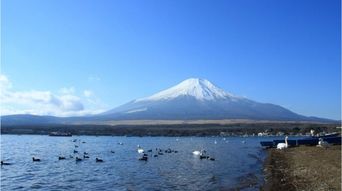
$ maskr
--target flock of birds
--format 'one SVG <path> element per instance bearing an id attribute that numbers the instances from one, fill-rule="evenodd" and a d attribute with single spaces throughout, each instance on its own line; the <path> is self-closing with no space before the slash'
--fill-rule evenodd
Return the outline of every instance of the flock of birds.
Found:
<path id="1" fill-rule="evenodd" d="M 151 149 L 145 151 L 140 145 L 137 145 L 137 153 L 141 155 L 140 156 L 137 160 L 144 161 L 148 161 L 148 158 L 154 156 L 152 157 L 157 157 L 161 155 L 172 153 L 178 153 L 178 151 L 170 148 L 167 149 L 155 148 L 155 150 Z M 82 141 L 75 139 L 71 141 L 75 143 L 74 147 L 73 152 L 74 155 L 69 155 L 69 159 L 75 158 L 75 162 L 80 162 L 84 160 L 89 159 L 90 157 L 88 152 L 83 152 L 83 154 L 80 153 L 78 149 L 80 144 L 76 144 L 77 140 L 80 143 L 87 143 L 84 141 L 80 142 Z M 207 151 L 202 149 L 203 150 L 196 150 L 192 152 L 193 155 L 198 156 L 199 156 L 199 159 L 205 159 L 213 161 L 215 161 L 215 158 L 208 155 Z M 58 155 L 58 160 L 66 160 L 68 157 L 62 155 Z M 41 162 L 41 158 L 32 157 L 32 161 L 35 162 Z M 104 160 L 100 158 L 96 157 L 94 162 L 104 162 Z M 5 162 L 1 160 L 1 166 L 6 165 L 11 165 L 11 163 Z M 123 145 L 123 143 L 118 141 L 118 145 Z M 114 154 L 116 152 L 112 150 L 110 152 Z M 215 139 L 214 144 L 217 144 L 217 141 Z M 244 143 L 246 142 L 241 142 Z"/>
<path id="2" fill-rule="evenodd" d="M 75 156 L 75 161 L 78 162 L 79 162 L 85 159 L 89 159 L 90 157 L 88 152 L 83 152 L 83 157 L 77 156 Z M 75 149 L 73 151 L 74 154 L 79 154 L 79 151 L 77 150 L 76 149 L 80 146 L 75 144 L 74 148 L 75 146 Z M 100 158 L 96 157 L 95 160 L 95 162 L 105 162 Z M 59 160 L 64 160 L 67 158 L 63 156 L 59 156 L 58 159 Z M 74 156 L 72 155 L 68 156 L 71 158 L 74 158 Z M 77 139 L 74 139 L 73 142 L 77 142 Z M 87 143 L 84 141 L 82 141 L 82 143 Z M 80 139 L 79 142 L 81 142 Z"/>
<path id="3" fill-rule="evenodd" d="M 90 158 L 88 153 L 87 152 L 83 152 L 83 157 L 79 156 L 80 153 L 78 150 L 75 150 L 80 146 L 76 144 L 74 145 L 75 149 L 74 148 L 73 153 L 79 155 L 77 156 L 75 156 L 75 161 L 78 162 L 82 161 L 84 159 L 88 159 Z M 32 157 L 32 161 L 35 162 L 41 162 L 41 160 L 40 158 Z M 60 155 L 59 157 L 58 155 L 58 160 L 66 160 L 67 158 L 67 157 Z M 11 163 L 5 162 L 1 160 L 1 166 L 4 165 L 11 165 Z M 97 162 L 105 162 L 100 158 L 96 157 L 95 160 Z M 74 158 L 74 156 L 72 155 L 70 155 L 69 158 Z M 71 142 L 77 142 L 77 139 L 75 139 Z M 82 141 L 82 143 L 87 143 L 84 141 Z M 113 153 L 114 153 L 114 151 L 110 151 Z M 81 142 L 80 139 L 79 142 Z"/>
<path id="4" fill-rule="evenodd" d="M 149 156 L 158 157 L 158 156 L 170 153 L 178 153 L 178 151 L 176 150 L 174 150 L 170 148 L 164 150 L 164 149 L 159 148 L 155 148 L 154 152 L 153 154 L 153 149 L 150 149 L 146 151 L 139 145 L 137 145 L 137 152 L 142 155 L 141 156 L 138 160 L 143 161 L 147 161 Z M 147 154 L 150 153 L 150 155 Z"/>
<path id="5" fill-rule="evenodd" d="M 215 158 L 209 156 L 205 150 L 200 150 L 202 151 L 195 150 L 197 151 L 193 151 L 194 156 L 195 155 L 197 155 L 201 158 L 199 159 L 207 159 L 213 161 L 215 161 Z"/>
<path id="6" fill-rule="evenodd" d="M 140 158 L 138 158 L 138 160 L 143 161 L 147 161 L 149 157 L 156 157 L 169 153 L 179 153 L 177 152 L 179 151 L 168 148 L 168 149 L 155 148 L 154 153 L 152 148 L 146 151 L 139 145 L 137 145 L 137 151 L 139 155 L 140 153 Z M 80 146 L 76 144 L 74 145 L 75 149 L 74 148 L 73 152 L 74 155 L 70 155 L 69 158 L 75 158 L 75 161 L 78 162 L 90 158 L 88 152 L 83 152 L 82 156 L 80 153 L 77 149 Z M 199 156 L 199 159 L 205 159 L 213 161 L 215 161 L 215 158 L 208 155 L 207 151 L 202 149 L 203 150 L 196 150 L 191 153 L 194 154 L 192 155 Z M 278 143 L 277 145 L 277 149 L 282 150 L 288 148 L 288 136 L 285 136 L 285 143 Z M 326 148 L 330 145 L 329 144 L 321 138 L 320 138 L 317 146 L 320 147 Z M 35 162 L 39 162 L 42 160 L 33 156 L 31 161 Z M 59 157 L 58 155 L 58 160 L 65 160 L 68 158 L 67 157 L 60 155 Z M 96 157 L 94 162 L 104 162 L 104 160 L 100 158 Z M 1 160 L 1 166 L 6 165 L 11 165 L 11 163 L 5 162 Z M 80 142 L 82 141 L 75 139 L 72 142 L 87 143 L 84 141 Z M 118 145 L 123 145 L 123 143 L 119 141 Z M 244 145 L 247 141 L 241 141 Z M 112 150 L 110 152 L 114 154 L 116 152 Z M 217 141 L 215 139 L 214 144 L 217 144 Z M 223 141 L 224 141 L 228 143 L 224 137 Z M 178 141 L 178 139 L 175 140 Z"/>

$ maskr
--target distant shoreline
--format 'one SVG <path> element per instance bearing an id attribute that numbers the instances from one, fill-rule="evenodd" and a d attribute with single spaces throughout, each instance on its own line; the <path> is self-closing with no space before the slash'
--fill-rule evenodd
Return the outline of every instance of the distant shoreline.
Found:
<path id="1" fill-rule="evenodd" d="M 1 124 L 1 134 L 36 134 L 47 135 L 52 132 L 67 132 L 73 135 L 94 135 L 101 136 L 99 135 L 114 136 L 231 136 L 256 135 L 259 133 L 265 133 L 269 135 L 280 135 L 284 134 L 295 135 L 306 135 L 312 128 L 317 132 L 335 132 L 341 130 L 339 129 L 335 128 L 341 124 L 317 123 L 293 122 L 259 122 L 254 123 L 250 122 L 246 123 L 237 122 L 231 123 L 191 123 L 159 124 L 134 123 L 110 125 L 98 124 L 38 124 L 16 125 Z"/>

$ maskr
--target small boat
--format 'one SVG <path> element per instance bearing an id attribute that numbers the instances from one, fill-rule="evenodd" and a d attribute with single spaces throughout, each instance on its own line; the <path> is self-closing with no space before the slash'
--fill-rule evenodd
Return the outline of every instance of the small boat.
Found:
<path id="1" fill-rule="evenodd" d="M 341 135 L 337 132 L 334 132 L 332 133 L 327 134 L 323 135 L 317 137 L 320 138 L 324 138 L 333 137 L 337 137 Z"/>

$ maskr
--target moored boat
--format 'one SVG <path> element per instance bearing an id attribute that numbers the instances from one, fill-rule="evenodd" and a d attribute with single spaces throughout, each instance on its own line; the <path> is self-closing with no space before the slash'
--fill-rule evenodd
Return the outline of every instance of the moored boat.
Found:
<path id="1" fill-rule="evenodd" d="M 288 140 L 288 146 L 292 147 L 301 145 L 314 146 L 318 144 L 320 138 L 330 144 L 339 145 L 341 145 L 341 136 L 338 135 L 340 134 L 333 134 L 335 135 L 321 136 L 315 137 L 311 137 L 299 139 L 292 139 Z M 277 144 L 286 142 L 283 139 L 281 140 L 265 141 L 261 141 L 260 143 L 262 147 L 269 148 L 273 148 L 277 146 Z"/>

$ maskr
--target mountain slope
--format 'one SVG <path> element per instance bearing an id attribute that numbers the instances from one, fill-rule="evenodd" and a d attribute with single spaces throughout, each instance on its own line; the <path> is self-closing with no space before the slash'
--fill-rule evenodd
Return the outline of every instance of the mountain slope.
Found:
<path id="1" fill-rule="evenodd" d="M 135 100 L 111 110 L 100 114 L 101 118 L 114 119 L 230 119 L 283 120 L 309 120 L 309 118 L 295 113 L 278 105 L 270 104 L 260 103 L 241 97 L 230 94 L 217 87 L 207 80 L 203 79 L 192 78 L 186 80 L 175 86 L 148 97 Z"/>

